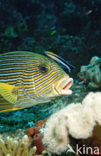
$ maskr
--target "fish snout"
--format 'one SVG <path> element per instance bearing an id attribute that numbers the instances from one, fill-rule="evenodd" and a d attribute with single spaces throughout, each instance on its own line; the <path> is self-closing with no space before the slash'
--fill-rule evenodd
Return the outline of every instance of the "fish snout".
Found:
<path id="1" fill-rule="evenodd" d="M 61 91 L 61 94 L 64 95 L 71 95 L 72 94 L 72 90 L 70 90 L 70 86 L 71 87 L 73 83 L 73 79 L 71 78 L 69 78 L 67 82 L 65 84 Z"/>
<path id="2" fill-rule="evenodd" d="M 66 78 L 64 79 L 58 83 L 58 84 L 55 88 L 56 92 L 57 91 L 60 96 L 62 95 L 66 95 L 67 96 L 72 94 L 72 90 L 70 90 L 70 86 L 71 87 L 73 83 L 73 79 L 71 78 Z"/>

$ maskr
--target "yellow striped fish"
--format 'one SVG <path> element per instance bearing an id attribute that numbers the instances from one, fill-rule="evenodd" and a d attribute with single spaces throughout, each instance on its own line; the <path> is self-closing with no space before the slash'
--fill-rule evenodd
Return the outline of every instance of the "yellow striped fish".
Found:
<path id="1" fill-rule="evenodd" d="M 43 103 L 51 100 L 51 98 L 58 96 L 66 95 L 70 95 L 71 94 L 71 90 L 69 89 L 73 83 L 73 79 L 68 76 L 64 71 L 55 61 L 57 61 L 57 57 L 59 63 L 59 57 L 53 53 L 49 52 L 45 52 L 48 56 L 48 57 L 43 55 L 31 52 L 21 51 L 16 51 L 14 52 L 10 52 L 2 54 L 0 54 L 0 112 L 3 112 L 16 110 L 21 109 L 35 105 L 39 103 Z"/>

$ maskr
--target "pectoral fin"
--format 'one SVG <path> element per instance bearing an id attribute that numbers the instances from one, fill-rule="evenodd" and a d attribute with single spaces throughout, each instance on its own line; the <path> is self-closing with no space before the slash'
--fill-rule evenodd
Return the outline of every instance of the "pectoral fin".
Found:
<path id="1" fill-rule="evenodd" d="M 6 83 L 0 83 L 0 95 L 6 100 L 10 103 L 13 104 L 15 104 L 17 100 L 16 90 L 17 92 L 17 90 L 15 86 L 10 85 Z"/>

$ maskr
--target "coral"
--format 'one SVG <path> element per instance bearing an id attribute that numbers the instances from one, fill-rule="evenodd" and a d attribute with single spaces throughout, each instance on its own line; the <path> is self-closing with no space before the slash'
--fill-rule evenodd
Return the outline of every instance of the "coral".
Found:
<path id="1" fill-rule="evenodd" d="M 27 130 L 26 135 L 27 135 L 29 139 L 29 140 L 30 145 L 33 141 L 34 131 L 33 127 L 31 127 Z"/>
<path id="2" fill-rule="evenodd" d="M 94 127 L 96 124 L 97 122 L 100 126 L 101 124 L 101 92 L 95 92 L 97 93 L 90 92 L 84 99 L 82 102 L 82 104 L 80 103 L 73 103 L 54 114 L 47 120 L 44 130 L 43 143 L 46 148 L 46 150 L 52 153 L 60 153 L 67 149 L 67 146 L 70 141 L 69 136 L 70 134 L 73 138 L 80 139 L 85 139 L 91 136 L 92 136 L 93 131 Z"/>
<path id="3" fill-rule="evenodd" d="M 30 127 L 27 131 L 26 135 L 27 134 L 29 136 L 33 136 L 34 135 L 34 131 L 33 127 Z"/>
<path id="4" fill-rule="evenodd" d="M 17 140 L 12 138 L 8 136 L 6 140 L 3 140 L 1 136 L 0 137 L 0 156 L 31 156 L 36 153 L 36 147 L 34 146 L 33 148 L 29 149 L 29 141 L 27 135 L 25 135 L 21 140 Z"/>
<path id="5" fill-rule="evenodd" d="M 81 66 L 80 73 L 78 74 L 79 78 L 85 80 L 83 81 L 88 81 L 88 86 L 91 88 L 96 88 L 94 89 L 99 88 L 100 90 L 101 86 L 101 68 L 100 70 L 101 66 L 101 57 L 94 56 L 94 58 L 93 56 L 89 64 L 90 65 L 85 66 Z"/>
<path id="6" fill-rule="evenodd" d="M 34 130 L 35 134 L 39 133 L 40 131 L 40 130 L 46 121 L 47 119 L 43 120 L 39 120 L 35 126 Z"/>
<path id="7" fill-rule="evenodd" d="M 37 154 L 41 154 L 44 150 L 44 147 L 42 143 L 43 135 L 41 131 L 40 133 L 40 130 L 43 126 L 46 121 L 47 120 L 39 120 L 33 129 L 33 127 L 32 127 L 28 129 L 26 135 L 27 133 L 28 139 L 29 137 L 30 147 L 32 145 L 36 146 L 37 150 L 36 152 Z"/>
<path id="8" fill-rule="evenodd" d="M 41 154 L 44 150 L 45 149 L 42 143 L 42 141 L 43 135 L 39 133 L 37 134 L 35 134 L 33 138 L 34 146 L 36 146 L 37 150 L 37 154 Z"/>

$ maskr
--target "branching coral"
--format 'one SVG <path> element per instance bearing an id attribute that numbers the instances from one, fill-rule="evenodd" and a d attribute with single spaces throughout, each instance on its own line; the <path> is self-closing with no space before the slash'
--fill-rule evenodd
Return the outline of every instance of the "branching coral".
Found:
<path id="1" fill-rule="evenodd" d="M 79 74 L 78 75 L 80 78 L 85 80 L 88 81 L 88 86 L 91 88 L 97 88 L 101 89 L 101 57 L 94 56 L 93 58 L 92 56 L 92 58 L 89 65 L 85 66 L 81 66 L 81 69 Z"/>
<path id="2" fill-rule="evenodd" d="M 45 126 L 43 139 L 43 143 L 46 147 L 47 151 L 49 151 L 53 153 L 60 153 L 67 149 L 67 146 L 69 142 L 69 135 L 77 139 L 81 139 L 82 138 L 84 139 L 89 137 L 93 135 L 92 134 L 94 127 L 96 124 L 97 122 L 100 126 L 101 124 L 101 92 L 97 92 L 95 93 L 91 92 L 86 96 L 82 102 L 82 104 L 78 103 L 73 103 L 54 114 L 48 119 Z"/>
<path id="3" fill-rule="evenodd" d="M 0 156 L 33 156 L 31 155 L 35 154 L 36 150 L 36 147 L 34 147 L 30 149 L 29 148 L 29 141 L 27 135 L 26 135 L 20 140 L 19 141 L 8 136 L 5 142 L 4 140 L 3 140 L 1 136 L 0 137 Z"/>

